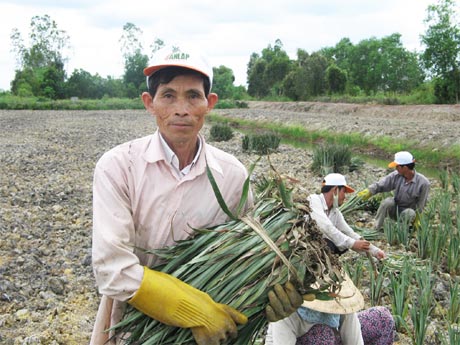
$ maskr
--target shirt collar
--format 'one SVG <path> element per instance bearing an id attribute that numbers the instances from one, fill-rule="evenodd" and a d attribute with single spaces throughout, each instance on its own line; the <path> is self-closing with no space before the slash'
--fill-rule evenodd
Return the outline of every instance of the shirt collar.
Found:
<path id="1" fill-rule="evenodd" d="M 327 202 L 326 201 L 323 193 L 321 193 L 319 194 L 321 203 L 324 211 L 327 214 L 329 214 L 330 211 L 327 205 Z"/>
<path id="2" fill-rule="evenodd" d="M 196 163 L 198 159 L 202 149 L 202 141 L 199 135 L 198 138 L 198 149 L 196 154 L 192 162 L 181 170 L 180 171 L 179 165 L 179 161 L 177 156 L 164 139 L 160 132 L 158 132 L 161 144 L 163 148 L 165 155 L 166 161 L 170 163 L 176 172 L 181 176 L 185 176 L 193 167 Z"/>
<path id="3" fill-rule="evenodd" d="M 206 145 L 206 141 L 204 137 L 199 134 L 199 149 L 195 158 L 192 162 L 196 163 L 192 171 L 197 175 L 206 171 L 206 163 L 212 169 L 214 173 L 218 173 L 222 176 L 224 175 L 220 160 L 216 158 L 218 149 L 208 145 Z M 151 136 L 151 138 L 143 149 L 144 151 L 143 157 L 147 163 L 154 163 L 160 161 L 168 162 L 168 158 L 166 156 L 167 149 L 163 149 L 163 145 L 161 141 L 161 137 L 158 130 Z M 172 165 L 170 165 L 172 169 L 174 169 Z"/>

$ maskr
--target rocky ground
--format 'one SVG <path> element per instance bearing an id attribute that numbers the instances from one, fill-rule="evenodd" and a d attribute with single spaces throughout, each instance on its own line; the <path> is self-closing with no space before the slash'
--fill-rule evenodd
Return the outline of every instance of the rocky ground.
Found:
<path id="1" fill-rule="evenodd" d="M 3 134 L 0 141 L 0 344 L 88 344 L 99 298 L 91 269 L 91 196 L 92 174 L 97 158 L 109 148 L 133 138 L 149 134 L 155 129 L 154 120 L 143 111 L 0 111 L 0 124 Z M 407 130 L 406 135 L 427 137 L 431 134 L 420 132 L 428 129 L 442 131 L 442 135 L 432 134 L 433 142 L 441 148 L 448 137 L 451 143 L 460 138 L 458 126 L 460 115 L 458 106 L 447 117 L 435 106 L 425 120 L 408 119 L 412 113 L 399 108 L 386 117 L 372 112 L 366 117 L 358 107 L 350 113 L 345 112 L 346 105 L 335 107 L 336 114 L 330 109 L 322 113 L 315 110 L 315 104 L 297 104 L 297 108 L 283 109 L 287 105 L 252 103 L 250 109 L 225 111 L 221 109 L 221 114 L 304 123 L 312 128 L 360 130 L 367 134 L 402 133 L 403 129 Z M 279 151 L 271 156 L 271 162 L 279 172 L 299 180 L 300 193 L 316 192 L 322 178 L 310 172 L 311 152 L 281 144 Z M 362 169 L 349 174 L 348 181 L 358 189 L 386 173 L 385 169 L 366 164 Z M 241 153 L 241 135 L 237 133 L 231 141 L 212 143 L 235 155 L 247 166 L 256 159 L 255 155 Z M 255 170 L 256 175 L 269 171 L 267 160 L 263 160 Z M 209 125 L 202 132 L 209 138 Z M 405 344 L 405 337 L 401 336 L 398 344 Z M 411 132 L 413 127 L 421 130 Z"/>

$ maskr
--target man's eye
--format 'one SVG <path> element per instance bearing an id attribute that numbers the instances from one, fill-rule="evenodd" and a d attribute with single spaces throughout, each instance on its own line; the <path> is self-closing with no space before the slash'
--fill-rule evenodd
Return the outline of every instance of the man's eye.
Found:
<path id="1" fill-rule="evenodd" d="M 200 97 L 200 95 L 195 93 L 192 93 L 190 96 L 190 98 L 195 99 L 199 99 Z"/>

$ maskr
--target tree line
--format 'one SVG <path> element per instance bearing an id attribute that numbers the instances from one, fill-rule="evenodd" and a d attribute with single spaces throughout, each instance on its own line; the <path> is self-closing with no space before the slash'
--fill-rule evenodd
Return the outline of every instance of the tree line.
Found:
<path id="1" fill-rule="evenodd" d="M 370 96 L 378 94 L 395 95 L 424 92 L 433 94 L 435 103 L 458 103 L 460 92 L 460 26 L 457 21 L 454 0 L 439 0 L 437 4 L 428 6 L 425 22 L 428 30 L 420 37 L 425 50 L 421 52 L 411 52 L 404 47 L 399 33 L 380 38 L 371 37 L 354 44 L 347 38 L 342 38 L 334 47 L 326 47 L 311 53 L 299 48 L 295 59 L 289 58 L 280 40 L 276 40 L 272 47 L 271 43 L 259 53 L 251 53 L 247 67 L 247 87 L 234 85 L 235 78 L 232 69 L 222 65 L 214 68 L 213 88 L 222 99 L 284 99 L 296 101 L 314 100 L 319 96 L 329 95 Z M 126 23 L 119 41 L 124 63 L 124 72 L 122 78 L 104 77 L 92 74 L 82 69 L 76 69 L 67 77 L 64 67 L 67 60 L 63 53 L 69 46 L 69 38 L 65 31 L 59 30 L 55 21 L 45 15 L 32 17 L 30 26 L 29 45 L 25 45 L 20 32 L 14 28 L 11 35 L 12 49 L 16 56 L 18 68 L 11 84 L 11 93 L 18 96 L 35 96 L 56 99 L 75 97 L 86 99 L 99 99 L 104 97 L 135 98 L 145 90 L 145 79 L 142 72 L 152 54 L 164 45 L 163 40 L 156 38 L 147 50 L 142 45 L 142 30 L 132 23 Z"/>

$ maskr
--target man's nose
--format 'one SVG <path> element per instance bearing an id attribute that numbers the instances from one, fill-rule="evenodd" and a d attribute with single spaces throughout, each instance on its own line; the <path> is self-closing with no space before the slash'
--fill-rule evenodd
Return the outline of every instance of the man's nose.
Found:
<path id="1" fill-rule="evenodd" d="M 189 114 L 189 104 L 186 100 L 182 99 L 178 99 L 176 103 L 175 104 L 175 115 L 180 116 L 185 116 Z"/>

